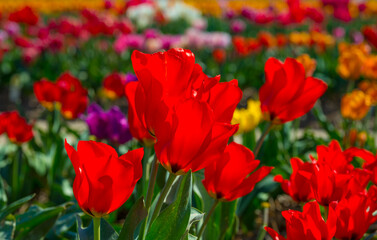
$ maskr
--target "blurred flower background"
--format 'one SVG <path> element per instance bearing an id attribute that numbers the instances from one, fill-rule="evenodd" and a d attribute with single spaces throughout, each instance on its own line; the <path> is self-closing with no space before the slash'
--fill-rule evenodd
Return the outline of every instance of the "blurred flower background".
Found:
<path id="1" fill-rule="evenodd" d="M 137 73 L 136 60 L 130 58 L 135 50 L 148 54 L 180 47 L 191 50 L 207 86 L 193 90 L 192 95 L 209 104 L 218 93 L 207 93 L 217 79 L 229 88 L 240 88 L 243 94 L 235 90 L 225 98 L 214 100 L 218 106 L 211 106 L 212 113 L 222 107 L 237 106 L 234 112 L 225 111 L 232 119 L 215 122 L 237 125 L 224 134 L 233 140 L 217 158 L 224 172 L 212 165 L 206 172 L 193 165 L 192 204 L 201 214 L 209 212 L 212 201 L 220 202 L 203 233 L 204 239 L 270 239 L 264 228 L 275 239 L 293 239 L 291 220 L 315 222 L 327 229 L 322 239 L 362 239 L 373 239 L 372 233 L 377 230 L 376 219 L 364 209 L 374 209 L 376 176 L 375 157 L 377 146 L 377 0 L 94 0 L 0 0 L 0 239 L 64 239 L 75 239 L 82 222 L 75 215 L 81 213 L 84 226 L 88 226 L 91 218 L 83 215 L 75 199 L 73 183 L 75 172 L 64 149 L 66 139 L 71 144 L 81 140 L 92 140 L 112 146 L 121 159 L 124 153 L 144 146 L 143 178 L 135 177 L 126 203 L 105 217 L 111 228 L 118 234 L 126 217 L 141 196 L 146 196 L 155 152 L 165 160 L 156 174 L 156 193 L 163 190 L 168 171 L 176 175 L 170 164 L 180 159 L 170 159 L 171 142 L 164 138 L 160 141 L 161 149 L 155 151 L 156 135 L 161 134 L 145 128 L 149 120 L 144 115 L 159 103 L 142 101 L 148 87 L 135 75 L 144 74 L 155 80 L 156 76 L 144 69 Z M 353 177 L 359 181 L 341 193 L 321 192 L 322 176 L 330 176 L 334 190 Z M 353 209 L 351 215 L 358 219 L 358 211 L 351 203 L 359 204 L 365 225 L 344 230 L 348 220 L 347 209 Z M 240 159 L 240 165 L 251 171 L 229 180 L 233 159 Z M 197 234 L 205 219 L 201 216 L 187 231 L 188 239 Z M 212 149 L 210 143 L 201 145 L 193 162 Z M 324 219 L 302 220 L 307 213 L 324 215 Z M 109 164 L 119 160 L 112 150 L 106 149 Z M 176 68 L 167 71 L 181 70 L 177 75 L 184 79 L 189 69 Z M 178 123 L 165 130 L 170 134 L 180 131 Z M 252 182 L 247 190 L 243 181 L 253 177 L 261 182 Z M 217 182 L 235 180 L 234 189 Z M 212 132 L 201 137 L 218 143 Z M 180 174 L 187 173 L 188 169 L 176 163 Z M 338 159 L 345 169 L 325 159 Z M 174 111 L 182 115 L 188 114 L 174 105 Z M 149 89 L 153 94 L 161 90 L 155 85 Z M 329 222 L 330 214 L 342 220 Z M 166 202 L 172 203 L 174 196 L 168 195 Z M 239 104 L 230 101 L 231 97 L 240 99 Z M 68 147 L 72 156 L 76 159 L 75 151 Z M 319 203 L 302 204 L 314 199 Z M 148 99 L 158 99 L 151 93 Z M 364 194 L 349 197 L 356 192 Z"/>

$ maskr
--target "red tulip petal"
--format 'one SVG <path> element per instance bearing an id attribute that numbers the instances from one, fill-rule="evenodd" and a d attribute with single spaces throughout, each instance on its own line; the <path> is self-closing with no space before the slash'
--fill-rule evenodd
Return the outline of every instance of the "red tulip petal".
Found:
<path id="1" fill-rule="evenodd" d="M 134 69 L 137 76 L 144 89 L 150 89 L 152 83 L 157 81 L 163 87 L 164 95 L 174 99 L 174 98 L 182 96 L 187 90 L 191 74 L 193 70 L 195 62 L 195 55 L 189 50 L 174 48 L 176 49 L 171 49 L 166 52 L 160 52 L 152 54 L 145 54 L 138 51 L 134 51 L 131 58 Z"/>
<path id="2" fill-rule="evenodd" d="M 244 196 L 251 192 L 254 188 L 256 183 L 257 183 L 267 176 L 271 171 L 274 167 L 269 167 L 263 166 L 257 170 L 248 177 L 236 188 L 229 194 L 229 198 L 228 196 L 223 197 L 229 201 L 231 201 L 243 196 Z"/>
<path id="3" fill-rule="evenodd" d="M 193 99 L 189 99 L 178 106 L 176 110 L 176 125 L 173 131 L 174 131 L 173 138 L 167 143 L 156 141 L 155 149 L 161 163 L 166 168 L 174 173 L 184 168 L 190 164 L 200 152 L 206 149 L 210 142 L 211 136 L 211 132 L 214 120 L 213 112 L 207 103 L 197 101 Z"/>
<path id="4" fill-rule="evenodd" d="M 297 118 L 302 116 L 308 112 L 314 105 L 318 99 L 318 98 L 322 96 L 327 89 L 327 84 L 321 80 L 312 77 L 308 77 L 305 82 L 305 86 L 302 91 L 301 95 L 288 104 L 285 109 L 282 109 L 278 114 L 278 118 L 285 122 L 290 121 Z"/>
<path id="5" fill-rule="evenodd" d="M 142 161 L 144 154 L 144 150 L 143 148 L 140 148 L 130 151 L 123 155 L 119 157 L 119 159 L 132 164 L 134 169 L 135 174 L 134 175 L 134 184 L 141 178 L 143 173 L 142 166 Z"/>
<path id="6" fill-rule="evenodd" d="M 265 229 L 272 238 L 274 240 L 286 240 L 286 238 L 285 238 L 276 232 L 276 231 L 269 227 L 265 227 Z"/>
<path id="7" fill-rule="evenodd" d="M 136 112 L 135 103 L 135 98 L 136 90 L 139 84 L 138 82 L 131 82 L 126 85 L 125 90 L 126 95 L 128 102 L 128 120 L 130 127 L 130 131 L 133 137 L 134 137 L 140 141 L 147 140 L 152 140 L 154 139 L 145 128 L 145 123 L 143 124 L 138 115 Z M 139 97 L 137 98 L 141 98 L 145 95 L 142 94 L 137 96 Z M 142 103 L 145 102 L 142 98 L 141 100 Z M 141 110 L 144 106 L 140 106 Z M 140 115 L 144 116 L 143 114 Z"/>
<path id="8" fill-rule="evenodd" d="M 80 174 L 79 173 L 80 160 L 78 155 L 76 151 L 72 146 L 68 144 L 67 140 L 65 138 L 65 149 L 72 164 L 74 168 L 75 172 L 76 175 Z"/>
<path id="9" fill-rule="evenodd" d="M 204 151 L 199 153 L 199 154 L 191 164 L 191 168 L 193 172 L 197 171 L 206 167 L 222 155 L 226 147 L 230 137 L 235 134 L 238 130 L 238 125 L 233 125 L 225 123 L 216 123 L 213 125 L 210 143 L 208 147 Z"/>

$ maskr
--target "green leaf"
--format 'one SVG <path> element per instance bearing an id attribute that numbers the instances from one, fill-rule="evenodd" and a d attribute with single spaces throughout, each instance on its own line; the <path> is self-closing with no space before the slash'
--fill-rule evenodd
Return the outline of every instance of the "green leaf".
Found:
<path id="1" fill-rule="evenodd" d="M 135 231 L 137 227 L 140 223 L 147 215 L 147 211 L 144 205 L 144 198 L 142 197 L 137 200 L 137 201 L 132 207 L 128 213 L 118 238 L 120 240 L 131 240 L 135 239 L 134 236 Z"/>
<path id="2" fill-rule="evenodd" d="M 189 234 L 187 239 L 190 240 L 196 240 L 199 239 L 195 236 L 191 234 Z"/>
<path id="3" fill-rule="evenodd" d="M 13 239 L 14 237 L 15 230 L 16 226 L 16 221 L 14 216 L 11 217 L 11 218 L 1 222 L 0 225 L 0 239 Z"/>
<path id="4" fill-rule="evenodd" d="M 228 232 L 229 233 L 232 229 L 232 227 L 235 221 L 234 221 L 236 217 L 237 201 L 234 201 L 230 202 L 220 202 L 220 203 L 216 208 L 214 213 L 210 219 L 205 231 L 205 238 L 203 239 L 224 239 Z"/>
<path id="5" fill-rule="evenodd" d="M 186 231 L 183 237 L 181 238 L 186 240 L 190 239 L 189 234 L 190 236 L 189 232 L 192 225 L 193 224 L 200 221 L 203 218 L 204 214 L 205 213 L 203 213 L 197 209 L 192 207 L 191 210 L 190 216 L 189 223 L 186 229 Z"/>
<path id="6" fill-rule="evenodd" d="M 118 239 L 118 234 L 113 228 L 105 219 L 101 218 L 100 232 L 101 238 L 102 239 L 110 240 L 114 240 Z M 92 240 L 94 239 L 93 232 L 93 221 L 91 221 L 90 225 L 86 228 L 82 228 L 82 221 L 79 215 L 76 215 L 76 218 L 78 226 L 78 238 L 81 240 Z"/>
<path id="7" fill-rule="evenodd" d="M 341 139 L 340 135 L 335 128 L 333 124 L 331 124 L 330 120 L 329 122 L 326 116 L 323 112 L 319 102 L 318 102 L 316 106 L 312 109 L 312 111 L 314 115 L 317 119 L 322 128 L 327 132 L 331 139 L 335 139 L 339 141 L 341 141 Z"/>
<path id="8" fill-rule="evenodd" d="M 174 202 L 163 210 L 157 218 L 152 224 L 150 229 L 146 237 L 147 240 L 157 240 L 164 239 L 175 240 L 180 240 L 183 235 L 184 235 L 190 220 L 192 191 L 192 175 L 191 171 L 184 176 L 184 177 L 180 179 L 181 183 L 176 198 Z"/>
<path id="9" fill-rule="evenodd" d="M 372 240 L 373 238 L 376 234 L 376 232 L 375 232 L 371 234 L 364 238 L 366 239 L 363 240 Z"/>
<path id="10" fill-rule="evenodd" d="M 6 217 L 8 215 L 15 211 L 19 208 L 25 203 L 32 199 L 35 195 L 36 194 L 33 194 L 18 200 L 12 203 L 0 211 L 0 221 Z"/>
<path id="11" fill-rule="evenodd" d="M 73 204 L 70 202 L 59 206 L 55 207 L 46 208 L 44 209 L 38 206 L 34 205 L 29 208 L 27 212 L 18 216 L 17 217 L 17 224 L 16 228 L 17 230 L 17 234 L 16 239 L 38 239 L 46 235 L 54 225 L 56 221 L 60 215 L 67 207 Z"/>
<path id="12" fill-rule="evenodd" d="M 47 236 L 45 236 L 49 239 L 55 239 L 59 237 L 60 238 L 76 223 L 76 216 L 75 218 L 76 213 L 65 213 L 65 214 L 59 217 L 53 227 L 49 232 Z"/>
<path id="13" fill-rule="evenodd" d="M 234 200 L 236 201 L 228 202 L 223 202 L 221 208 L 221 225 L 220 223 L 221 234 L 220 239 L 224 239 L 225 235 L 230 232 L 232 229 L 232 227 L 236 218 L 236 212 L 238 200 Z M 231 236 L 233 235 L 231 231 L 230 233 L 229 235 Z"/>
<path id="14" fill-rule="evenodd" d="M 6 192 L 5 191 L 5 187 L 3 181 L 3 180 L 0 176 L 0 209 L 2 209 L 5 205 L 6 204 L 8 199 L 7 198 Z"/>

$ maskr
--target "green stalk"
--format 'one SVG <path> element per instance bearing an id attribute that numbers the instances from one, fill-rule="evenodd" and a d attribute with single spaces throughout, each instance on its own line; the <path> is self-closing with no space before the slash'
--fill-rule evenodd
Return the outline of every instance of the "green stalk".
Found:
<path id="1" fill-rule="evenodd" d="M 171 188 L 172 185 L 177 176 L 171 173 L 169 173 L 169 176 L 167 182 L 166 182 L 164 187 L 161 192 L 155 208 L 152 215 L 150 223 L 150 226 L 156 218 L 159 214 L 162 207 L 164 201 Z"/>
<path id="2" fill-rule="evenodd" d="M 100 240 L 100 226 L 101 218 L 93 217 L 93 222 L 94 236 L 94 240 Z"/>
<path id="3" fill-rule="evenodd" d="M 200 238 L 204 231 L 206 226 L 208 223 L 210 218 L 214 212 L 215 209 L 219 203 L 219 201 L 220 200 L 216 199 L 213 204 L 210 210 L 206 216 L 202 225 L 199 231 L 197 238 L 200 239 Z"/>
<path id="4" fill-rule="evenodd" d="M 145 196 L 148 194 L 149 184 L 147 189 L 145 187 L 148 180 L 150 180 L 150 177 L 152 176 L 148 176 L 148 170 L 147 165 L 148 167 L 148 162 L 152 152 L 152 148 L 150 147 L 145 146 L 144 149 L 143 166 L 143 175 L 144 177 L 142 179 L 141 191 L 144 196 Z M 154 162 L 151 164 L 155 164 L 155 162 Z"/>
<path id="5" fill-rule="evenodd" d="M 256 158 L 264 141 L 265 138 L 271 129 L 272 129 L 273 125 L 271 121 L 266 127 L 264 131 L 258 141 L 255 147 L 253 153 L 254 151 L 254 154 L 255 158 Z"/>
<path id="6" fill-rule="evenodd" d="M 18 146 L 17 151 L 17 156 L 14 158 L 13 163 L 12 182 L 12 190 L 13 200 L 16 200 L 18 196 L 19 192 L 19 172 L 20 164 L 22 160 L 22 147 L 20 146 Z"/>
<path id="7" fill-rule="evenodd" d="M 257 240 L 261 240 L 265 239 L 266 231 L 264 229 L 267 225 L 268 227 L 269 213 L 269 209 L 268 207 L 264 207 L 263 212 L 263 223 L 261 227 L 260 228 L 259 233 L 257 239 Z"/>
<path id="8" fill-rule="evenodd" d="M 139 239 L 140 239 L 144 240 L 146 235 L 146 230 L 148 220 L 150 216 L 150 209 L 153 197 L 154 189 L 155 184 L 158 171 L 159 162 L 158 161 L 156 156 L 156 154 L 152 163 L 151 175 L 150 176 L 149 183 L 146 196 L 145 205 L 147 211 L 147 215 L 141 227 L 141 229 Z"/>

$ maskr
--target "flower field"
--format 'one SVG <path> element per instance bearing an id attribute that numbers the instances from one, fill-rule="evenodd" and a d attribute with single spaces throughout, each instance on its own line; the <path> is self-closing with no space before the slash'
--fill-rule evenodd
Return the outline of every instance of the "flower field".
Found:
<path id="1" fill-rule="evenodd" d="M 366 240 L 377 239 L 377 1 L 370 0 L 128 0 L 15 0 L 0 2 L 0 240 L 47 239 L 118 240 L 286 240 Z"/>

